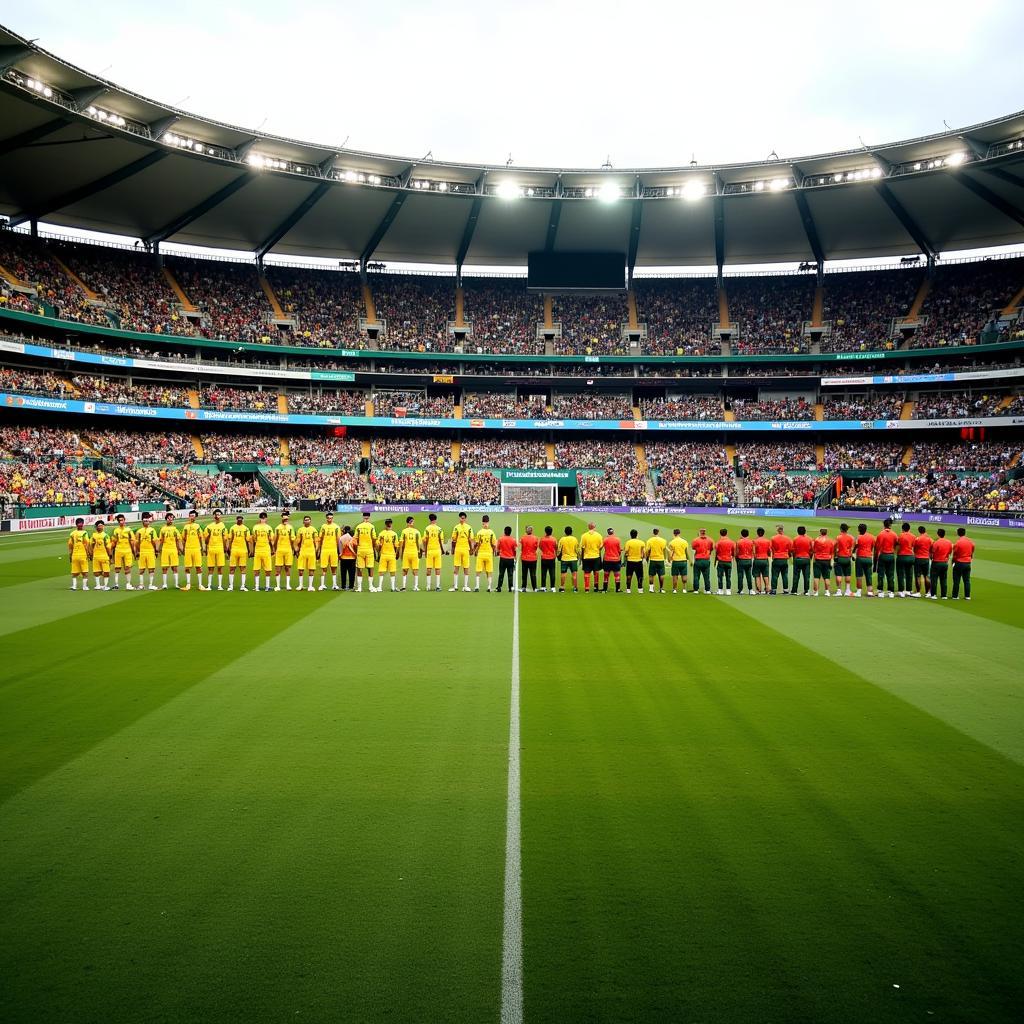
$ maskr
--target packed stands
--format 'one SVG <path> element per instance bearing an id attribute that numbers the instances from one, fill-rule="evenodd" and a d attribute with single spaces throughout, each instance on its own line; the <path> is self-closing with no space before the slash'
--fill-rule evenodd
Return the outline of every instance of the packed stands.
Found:
<path id="1" fill-rule="evenodd" d="M 339 390 L 307 391 L 288 391 L 287 401 L 289 413 L 301 413 L 353 415 L 361 416 L 365 415 L 368 393 L 362 390 L 338 389 Z"/>
<path id="2" fill-rule="evenodd" d="M 813 420 L 815 416 L 814 404 L 803 398 L 778 398 L 774 399 L 763 397 L 758 400 L 731 398 L 727 403 L 737 421 L 791 420 Z"/>
<path id="3" fill-rule="evenodd" d="M 289 460 L 294 465 L 339 466 L 354 466 L 360 461 L 362 444 L 359 440 L 351 437 L 336 437 L 332 436 L 322 437 L 296 436 L 289 438 Z"/>
<path id="4" fill-rule="evenodd" d="M 387 502 L 421 501 L 454 504 L 499 504 L 501 490 L 499 478 L 490 472 L 457 471 L 452 469 L 425 469 L 408 472 L 396 472 L 393 468 L 374 468 L 370 477 L 378 501 Z"/>
<path id="5" fill-rule="evenodd" d="M 733 472 L 727 465 L 727 455 L 723 445 L 705 442 L 660 442 L 648 442 L 644 447 L 646 459 L 655 479 L 654 501 L 661 504 L 677 504 L 718 506 L 735 504 L 736 500 Z"/>
<path id="6" fill-rule="evenodd" d="M 201 333 L 207 338 L 257 343 L 276 343 L 275 330 L 269 323 L 270 307 L 260 285 L 254 265 L 173 256 L 167 258 L 167 263 L 186 296 L 203 314 Z"/>
<path id="7" fill-rule="evenodd" d="M 184 466 L 180 467 L 163 467 L 155 469 L 136 470 L 137 474 L 152 482 L 156 486 L 174 495 L 180 507 L 194 507 L 207 510 L 217 507 L 247 507 L 271 504 L 255 480 L 226 473 L 204 473 Z"/>
<path id="8" fill-rule="evenodd" d="M 913 443 L 908 467 L 919 472 L 940 471 L 983 471 L 1008 468 L 1014 456 L 1024 449 L 1022 442 L 1005 441 L 961 442 L 931 442 Z"/>
<path id="9" fill-rule="evenodd" d="M 643 419 L 678 420 L 722 420 L 724 416 L 721 394 L 710 395 L 690 394 L 661 399 L 642 399 L 640 405 Z"/>
<path id="10" fill-rule="evenodd" d="M 279 439 L 275 437 L 264 435 L 230 434 L 211 433 L 202 435 L 202 444 L 206 460 L 212 462 L 256 463 L 270 465 L 278 464 L 281 456 Z"/>
<path id="11" fill-rule="evenodd" d="M 557 468 L 568 469 L 599 468 L 619 471 L 632 470 L 637 467 L 635 444 L 629 441 L 595 439 L 581 440 L 559 440 L 555 447 Z"/>
<path id="12" fill-rule="evenodd" d="M 543 442 L 526 439 L 478 439 L 472 438 L 461 443 L 460 466 L 467 468 L 544 468 L 548 465 L 546 447 Z"/>
<path id="13" fill-rule="evenodd" d="M 577 473 L 579 499 L 584 504 L 646 504 L 648 477 L 637 469 L 607 469 L 599 474 Z"/>
<path id="14" fill-rule="evenodd" d="M 223 410 L 232 409 L 248 410 L 255 412 L 277 411 L 277 391 L 260 390 L 256 388 L 243 388 L 220 385 L 209 385 L 202 388 L 200 392 L 200 405 L 204 408 Z"/>
<path id="15" fill-rule="evenodd" d="M 717 285 L 713 278 L 693 279 L 635 279 L 633 285 L 639 322 L 647 324 L 647 335 L 642 347 L 646 353 L 664 355 L 694 355 L 717 354 L 721 351 L 720 342 L 711 338 L 711 326 L 718 321 Z"/>
<path id="16" fill-rule="evenodd" d="M 379 416 L 429 418 L 452 418 L 454 414 L 454 398 L 450 395 L 429 396 L 423 391 L 407 391 L 375 390 L 373 396 L 374 414 Z"/>
<path id="17" fill-rule="evenodd" d="M 812 470 L 817 468 L 817 459 L 814 445 L 804 442 L 795 441 L 788 443 L 758 442 L 736 444 L 736 459 L 739 469 L 747 473 L 757 471 Z"/>
<path id="18" fill-rule="evenodd" d="M 882 393 L 873 394 L 841 395 L 831 395 L 824 397 L 822 403 L 824 420 L 892 420 L 899 419 L 904 401 L 903 393 Z"/>
<path id="19" fill-rule="evenodd" d="M 0 426 L 0 458 L 23 459 L 27 461 L 39 460 L 52 461 L 92 454 L 84 445 L 79 434 L 72 430 L 35 425 L 5 424 Z"/>
<path id="20" fill-rule="evenodd" d="M 375 466 L 415 468 L 452 468 L 451 442 L 447 439 L 424 436 L 412 437 L 391 437 L 373 439 L 372 446 L 372 456 Z"/>
<path id="21" fill-rule="evenodd" d="M 454 320 L 454 277 L 374 274 L 370 280 L 378 320 L 386 320 L 386 333 L 378 342 L 381 349 L 423 352 L 441 352 L 454 350 L 456 338 L 448 332 L 448 323 Z"/>
<path id="22" fill-rule="evenodd" d="M 472 327 L 472 334 L 464 346 L 466 351 L 524 354 L 544 353 L 544 341 L 537 338 L 537 325 L 543 322 L 543 302 L 540 296 L 527 292 L 526 279 L 463 278 L 464 318 Z"/>
<path id="23" fill-rule="evenodd" d="M 24 506 L 86 505 L 95 510 L 104 510 L 118 504 L 157 500 L 162 497 L 160 492 L 143 481 L 122 478 L 108 470 L 91 468 L 56 459 L 44 461 L 24 461 L 0 463 L 0 492 L 7 503 Z"/>
<path id="24" fill-rule="evenodd" d="M 831 332 L 821 338 L 821 350 L 827 352 L 895 349 L 899 341 L 892 338 L 894 321 L 903 319 L 910 309 L 921 281 L 921 273 L 916 270 L 887 270 L 835 273 L 825 274 L 823 320 L 831 323 Z"/>
<path id="25" fill-rule="evenodd" d="M 911 473 L 875 477 L 864 481 L 855 481 L 841 493 L 838 503 L 841 508 L 874 508 L 893 511 L 898 510 L 940 511 L 997 510 L 1024 511 L 1024 486 L 1020 480 L 1008 481 L 1003 474 L 960 475 L 948 472 L 931 474 Z"/>
<path id="26" fill-rule="evenodd" d="M 546 415 L 547 403 L 546 396 L 542 395 L 518 398 L 515 392 L 464 392 L 462 400 L 462 412 L 464 418 L 509 418 L 532 419 L 542 418 Z"/>
<path id="27" fill-rule="evenodd" d="M 197 457 L 190 436 L 179 433 L 130 431 L 132 430 L 100 431 L 89 429 L 87 436 L 88 445 L 99 454 L 129 466 L 141 463 L 187 464 L 196 461 Z"/>
<path id="28" fill-rule="evenodd" d="M 360 280 L 357 274 L 349 271 L 306 268 L 299 269 L 268 264 L 265 269 L 266 276 L 286 316 L 297 320 L 295 327 L 281 333 L 276 343 L 314 347 L 357 348 L 366 344 L 357 327 L 364 312 Z"/>
<path id="29" fill-rule="evenodd" d="M 631 396 L 626 394 L 611 394 L 600 392 L 589 392 L 582 394 L 557 394 L 552 397 L 551 415 L 558 419 L 573 419 L 588 420 L 605 419 L 616 420 L 633 419 L 633 405 Z"/>
<path id="30" fill-rule="evenodd" d="M 753 354 L 776 352 L 792 353 L 809 351 L 809 341 L 803 335 L 803 322 L 811 320 L 815 287 L 814 277 L 778 276 L 758 277 L 731 277 L 726 280 L 730 322 L 739 326 L 739 338 L 730 344 L 734 353 Z"/>
<path id="31" fill-rule="evenodd" d="M 904 451 L 904 446 L 900 444 L 889 444 L 881 442 L 851 442 L 829 443 L 824 446 L 824 468 L 830 470 L 891 470 L 899 467 Z"/>
<path id="32" fill-rule="evenodd" d="M 622 337 L 622 326 L 629 321 L 625 293 L 614 295 L 579 296 L 559 295 L 554 298 L 554 321 L 561 321 L 561 337 L 554 340 L 554 351 L 558 354 L 627 354 L 628 346 Z"/>
<path id="33" fill-rule="evenodd" d="M 367 502 L 370 498 L 367 478 L 349 470 L 340 469 L 336 470 L 305 470 L 291 473 L 278 470 L 270 470 L 264 476 L 280 494 L 285 505 L 295 506 L 301 501 L 314 501 L 323 509 L 334 508 L 339 503 Z"/>
<path id="34" fill-rule="evenodd" d="M 752 506 L 790 507 L 808 507 L 813 505 L 816 489 L 819 485 L 815 478 L 807 475 L 755 471 L 745 477 L 743 483 L 745 505 Z"/>
<path id="35" fill-rule="evenodd" d="M 962 392 L 922 392 L 917 399 L 913 414 L 915 419 L 938 419 L 988 417 L 1012 413 L 1012 407 L 1004 410 L 1000 408 L 1006 396 L 992 393 Z"/>
<path id="36" fill-rule="evenodd" d="M 700 468 L 721 472 L 727 468 L 727 457 L 725 448 L 720 444 L 704 442 L 659 441 L 649 441 L 643 446 L 648 466 L 652 469 L 689 468 Z"/>

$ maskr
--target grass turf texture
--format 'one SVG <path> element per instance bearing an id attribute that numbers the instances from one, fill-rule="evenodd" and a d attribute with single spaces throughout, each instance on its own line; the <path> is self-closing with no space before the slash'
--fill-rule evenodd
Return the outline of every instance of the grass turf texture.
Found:
<path id="1" fill-rule="evenodd" d="M 0 690 L 0 1017 L 5 1021 L 491 1021 L 499 1014 L 512 597 L 447 593 L 452 571 L 446 558 L 443 594 L 69 593 L 63 533 L 0 538 L 3 674 Z M 551 594 L 520 597 L 525 1021 L 998 1021 L 1016 1019 L 1022 994 L 1016 962 L 1023 940 L 1019 843 L 1024 770 L 1020 669 L 1024 657 L 1024 539 L 1008 532 L 971 530 L 979 545 L 972 603 Z M 679 523 L 670 517 L 602 517 L 620 532 Z M 520 517 L 526 523 L 585 529 L 585 518 L 563 513 Z M 727 524 L 734 536 L 747 521 L 687 518 L 683 535 Z"/>

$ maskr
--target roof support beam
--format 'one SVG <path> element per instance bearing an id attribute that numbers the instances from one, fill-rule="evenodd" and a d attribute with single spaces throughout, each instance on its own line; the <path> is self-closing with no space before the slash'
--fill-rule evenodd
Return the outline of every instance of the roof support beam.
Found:
<path id="1" fill-rule="evenodd" d="M 876 182 L 875 188 L 883 200 L 930 263 L 934 262 L 936 255 L 936 249 L 928 239 L 916 221 L 893 193 L 885 181 Z"/>
<path id="2" fill-rule="evenodd" d="M 256 250 L 257 261 L 262 261 L 264 256 L 312 209 L 327 192 L 331 186 L 329 182 L 321 182 L 312 191 L 273 231 Z"/>
<path id="3" fill-rule="evenodd" d="M 80 110 L 84 110 L 102 96 L 109 91 L 107 87 L 98 85 L 71 90 L 70 94 Z"/>
<path id="4" fill-rule="evenodd" d="M 794 188 L 793 193 L 807 239 L 819 270 L 820 271 L 823 265 L 825 257 L 813 216 L 809 208 L 809 204 L 803 188 Z"/>
<path id="5" fill-rule="evenodd" d="M 1024 178 L 1014 174 L 1001 167 L 992 167 L 986 166 L 981 168 L 984 172 L 1016 186 L 1024 187 Z"/>
<path id="6" fill-rule="evenodd" d="M 152 139 L 155 141 L 160 139 L 180 118 L 178 114 L 172 114 L 153 121 L 148 125 Z"/>
<path id="7" fill-rule="evenodd" d="M 716 261 L 718 276 L 721 279 L 725 258 L 725 236 L 724 201 L 722 195 L 717 195 L 713 198 L 714 210 L 714 228 Z"/>
<path id="8" fill-rule="evenodd" d="M 199 217 L 213 209 L 232 195 L 253 179 L 254 175 L 250 170 L 239 176 L 195 206 L 190 209 L 160 229 L 143 240 L 148 244 L 157 244 L 176 234 Z"/>
<path id="9" fill-rule="evenodd" d="M 90 182 L 48 200 L 39 206 L 21 212 L 10 219 L 10 226 L 15 226 L 29 220 L 37 220 L 50 213 L 61 210 L 95 194 L 113 186 L 131 177 L 164 159 L 168 154 L 161 150 L 154 150 L 137 160 Z"/>
<path id="10" fill-rule="evenodd" d="M 0 157 L 31 144 L 64 127 L 69 123 L 68 119 L 60 117 L 27 130 L 0 142 Z"/>
<path id="11" fill-rule="evenodd" d="M 401 188 L 396 193 L 386 213 L 370 237 L 361 254 L 360 261 L 361 265 L 365 270 L 365 265 L 371 258 L 397 216 L 409 194 L 408 188 Z"/>
<path id="12" fill-rule="evenodd" d="M 32 47 L 14 44 L 0 47 L 0 75 L 12 67 L 19 61 L 31 55 L 34 51 Z"/>
<path id="13" fill-rule="evenodd" d="M 553 251 L 557 235 L 561 213 L 562 200 L 557 198 L 551 201 L 551 206 L 546 234 L 545 247 L 545 251 L 549 252 Z"/>
<path id="14" fill-rule="evenodd" d="M 456 268 L 457 276 L 461 279 L 461 271 L 469 250 L 483 204 L 483 196 L 478 195 L 473 200 L 456 257 Z"/>
<path id="15" fill-rule="evenodd" d="M 633 200 L 627 258 L 627 267 L 628 281 L 631 286 L 638 253 L 643 211 L 643 200 L 639 197 Z"/>
<path id="16" fill-rule="evenodd" d="M 1024 211 L 987 187 L 966 174 L 961 173 L 952 175 L 960 184 L 1004 215 L 1024 227 Z"/>

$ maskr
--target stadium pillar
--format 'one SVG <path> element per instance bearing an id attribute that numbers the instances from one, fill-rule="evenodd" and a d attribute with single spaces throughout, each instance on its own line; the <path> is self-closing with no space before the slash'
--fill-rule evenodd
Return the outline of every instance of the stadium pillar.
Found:
<path id="1" fill-rule="evenodd" d="M 30 234 L 32 238 L 37 239 L 38 237 L 38 222 L 36 218 L 31 218 L 29 224 L 30 222 Z"/>

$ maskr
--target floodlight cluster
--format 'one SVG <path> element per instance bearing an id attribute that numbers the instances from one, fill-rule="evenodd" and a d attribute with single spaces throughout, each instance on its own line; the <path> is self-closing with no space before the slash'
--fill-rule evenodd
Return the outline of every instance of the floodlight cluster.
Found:
<path id="1" fill-rule="evenodd" d="M 84 111 L 89 116 L 98 121 L 112 125 L 116 127 L 125 127 L 127 123 L 124 117 L 113 112 L 91 105 Z"/>
<path id="2" fill-rule="evenodd" d="M 259 170 L 279 170 L 308 175 L 312 173 L 312 168 L 306 165 L 298 164 L 276 157 L 255 153 L 248 153 L 245 158 L 246 163 Z"/>
<path id="3" fill-rule="evenodd" d="M 822 175 L 811 175 L 804 179 L 804 184 L 810 186 L 823 186 L 880 179 L 883 175 L 882 169 L 876 166 L 869 168 L 861 168 Z"/>
<path id="4" fill-rule="evenodd" d="M 201 154 L 205 153 L 207 149 L 205 145 L 193 139 L 167 132 L 162 138 L 161 141 L 168 145 L 187 150 Z"/>
<path id="5" fill-rule="evenodd" d="M 352 169 L 336 169 L 334 172 L 335 179 L 350 184 L 367 184 L 377 186 L 382 185 L 382 179 L 380 175 L 374 174 L 370 174 Z"/>
<path id="6" fill-rule="evenodd" d="M 431 191 L 443 194 L 447 193 L 464 194 L 476 194 L 476 184 L 465 182 L 454 182 L 443 180 L 433 180 L 421 178 L 410 180 L 409 187 L 417 191 Z"/>
<path id="7" fill-rule="evenodd" d="M 53 97 L 53 89 L 49 86 L 37 79 L 27 77 L 24 81 L 25 88 L 38 93 L 49 99 Z"/>

